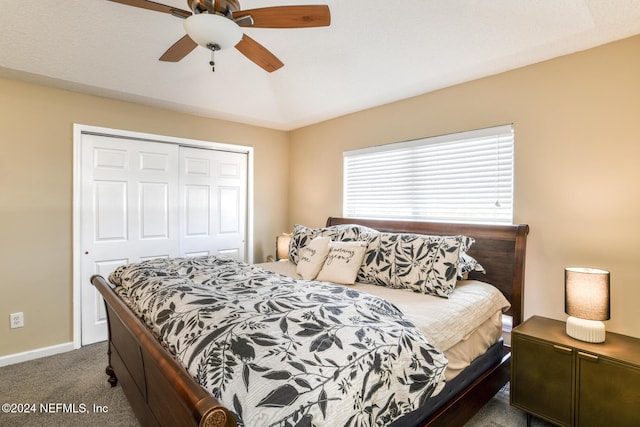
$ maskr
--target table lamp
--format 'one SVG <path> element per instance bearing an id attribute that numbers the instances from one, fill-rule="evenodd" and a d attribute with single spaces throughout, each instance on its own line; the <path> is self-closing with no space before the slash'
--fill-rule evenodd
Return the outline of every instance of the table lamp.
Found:
<path id="1" fill-rule="evenodd" d="M 605 324 L 601 321 L 610 319 L 610 273 L 604 270 L 589 268 L 565 268 L 565 312 L 570 316 L 566 323 L 566 333 L 573 338 L 590 343 L 600 343 L 605 341 Z"/>

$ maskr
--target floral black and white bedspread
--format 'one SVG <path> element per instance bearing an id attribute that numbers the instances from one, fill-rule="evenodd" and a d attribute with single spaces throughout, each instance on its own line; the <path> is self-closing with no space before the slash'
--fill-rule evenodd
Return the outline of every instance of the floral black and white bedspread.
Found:
<path id="1" fill-rule="evenodd" d="M 213 257 L 158 259 L 120 267 L 109 276 L 118 293 L 177 357 L 197 381 L 232 412 L 240 426 L 384 426 L 418 407 L 442 389 L 447 359 L 392 304 L 383 299 L 342 286 L 323 282 L 297 280 L 229 259 Z"/>

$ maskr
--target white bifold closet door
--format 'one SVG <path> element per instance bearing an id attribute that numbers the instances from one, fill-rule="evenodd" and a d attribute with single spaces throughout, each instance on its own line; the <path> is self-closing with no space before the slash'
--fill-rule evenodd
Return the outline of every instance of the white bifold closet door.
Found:
<path id="1" fill-rule="evenodd" d="M 194 256 L 219 254 L 244 261 L 246 253 L 245 240 L 247 213 L 247 154 L 180 146 L 176 144 L 145 141 L 83 133 L 81 153 L 81 232 L 82 236 L 81 289 L 81 339 L 83 345 L 107 339 L 106 313 L 102 299 L 89 280 L 94 273 L 107 277 L 119 265 L 160 257 Z"/>

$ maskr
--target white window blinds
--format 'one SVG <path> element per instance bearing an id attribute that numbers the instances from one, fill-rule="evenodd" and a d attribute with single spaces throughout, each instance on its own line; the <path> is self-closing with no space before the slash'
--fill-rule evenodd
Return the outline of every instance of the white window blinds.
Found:
<path id="1" fill-rule="evenodd" d="M 344 152 L 344 186 L 343 215 L 347 217 L 489 223 L 513 223 L 513 157 L 514 135 L 512 124 L 496 127 L 354 150 Z"/>

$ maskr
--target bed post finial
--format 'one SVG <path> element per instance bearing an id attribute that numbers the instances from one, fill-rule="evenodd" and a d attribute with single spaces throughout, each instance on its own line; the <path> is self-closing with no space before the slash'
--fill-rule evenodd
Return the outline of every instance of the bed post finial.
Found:
<path id="1" fill-rule="evenodd" d="M 221 407 L 215 407 L 208 411 L 200 420 L 199 427 L 223 427 L 235 425 L 235 422 L 231 422 L 228 418 L 229 413 L 225 409 Z"/>

